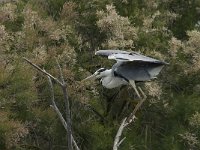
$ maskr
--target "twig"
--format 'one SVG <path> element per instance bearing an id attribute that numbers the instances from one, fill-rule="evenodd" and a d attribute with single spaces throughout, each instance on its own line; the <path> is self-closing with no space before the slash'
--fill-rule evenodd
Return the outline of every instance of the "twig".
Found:
<path id="1" fill-rule="evenodd" d="M 126 138 L 127 137 L 125 137 L 118 143 L 118 148 L 119 146 Z"/>
<path id="2" fill-rule="evenodd" d="M 56 62 L 60 73 L 60 77 L 63 84 L 65 83 L 63 73 L 60 65 L 57 58 L 56 57 Z"/>
<path id="3" fill-rule="evenodd" d="M 29 60 L 27 58 L 23 57 L 24 60 L 26 61 L 35 68 L 44 74 L 48 76 L 54 80 L 61 86 L 63 86 L 61 82 L 56 78 L 44 70 L 42 69 L 38 66 L 34 64 Z"/>

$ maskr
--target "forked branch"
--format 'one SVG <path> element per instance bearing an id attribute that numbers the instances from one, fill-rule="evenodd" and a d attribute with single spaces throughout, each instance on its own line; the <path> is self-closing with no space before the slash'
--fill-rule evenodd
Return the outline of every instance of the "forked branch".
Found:
<path id="1" fill-rule="evenodd" d="M 51 99 L 52 105 L 50 105 L 54 110 L 57 114 L 66 131 L 67 131 L 67 124 L 65 120 L 57 106 L 55 102 L 55 98 L 54 94 L 55 96 L 54 91 L 52 81 L 50 77 L 48 75 L 48 79 L 50 87 L 51 95 Z M 77 149 L 75 150 L 80 150 L 74 138 L 73 137 L 72 135 L 72 141 L 74 145 L 74 147 Z"/>
<path id="2" fill-rule="evenodd" d="M 61 79 L 63 81 L 61 81 L 57 78 L 53 76 L 49 73 L 45 71 L 46 70 L 40 68 L 40 67 L 33 63 L 29 60 L 27 58 L 23 58 L 25 61 L 48 77 L 51 90 L 52 98 L 52 107 L 58 115 L 63 125 L 67 132 L 68 148 L 68 150 L 72 150 L 72 141 L 74 145 L 76 149 L 76 150 L 80 150 L 77 145 L 72 135 L 71 124 L 71 119 L 70 112 L 69 101 L 67 91 L 67 87 L 63 77 L 62 71 L 60 66 L 57 60 L 57 63 L 59 68 Z M 54 95 L 53 86 L 51 80 L 51 79 L 57 82 L 61 87 L 63 91 L 63 93 L 66 109 L 66 122 L 62 115 L 57 106 L 56 105 Z"/>
<path id="3" fill-rule="evenodd" d="M 118 148 L 120 145 L 125 139 L 125 136 L 121 141 L 120 139 L 124 129 L 136 119 L 135 113 L 136 115 L 136 113 L 142 105 L 146 99 L 147 97 L 144 93 L 140 87 L 139 86 L 139 90 L 143 97 L 142 99 L 141 97 L 141 99 L 135 107 L 133 111 L 127 119 L 127 117 L 123 119 L 123 120 L 119 128 L 115 137 L 113 146 L 113 150 L 118 150 Z"/>

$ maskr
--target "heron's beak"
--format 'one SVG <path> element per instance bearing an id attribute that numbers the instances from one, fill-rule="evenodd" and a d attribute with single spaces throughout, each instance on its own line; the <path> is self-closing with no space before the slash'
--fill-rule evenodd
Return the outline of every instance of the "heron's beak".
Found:
<path id="1" fill-rule="evenodd" d="M 96 75 L 98 74 L 95 73 L 93 74 L 92 75 L 87 77 L 88 78 L 83 79 L 82 82 L 89 80 L 95 80 L 96 79 Z"/>

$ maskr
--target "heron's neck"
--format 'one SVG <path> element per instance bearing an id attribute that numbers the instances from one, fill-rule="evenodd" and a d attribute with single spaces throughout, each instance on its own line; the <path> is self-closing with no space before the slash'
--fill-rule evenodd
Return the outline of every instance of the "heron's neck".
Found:
<path id="1" fill-rule="evenodd" d="M 105 71 L 101 73 L 102 78 L 105 77 L 109 76 L 113 76 L 112 69 L 109 69 L 105 70 Z"/>

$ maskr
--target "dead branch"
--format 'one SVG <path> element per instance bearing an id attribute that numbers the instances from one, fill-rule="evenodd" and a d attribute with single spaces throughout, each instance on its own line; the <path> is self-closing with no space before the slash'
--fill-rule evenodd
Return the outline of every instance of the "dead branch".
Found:
<path id="1" fill-rule="evenodd" d="M 114 143 L 113 150 L 117 150 L 119 146 L 122 142 L 120 142 L 120 138 L 122 134 L 123 130 L 127 125 L 126 120 L 128 118 L 124 118 L 121 124 L 115 137 Z"/>
<path id="2" fill-rule="evenodd" d="M 143 97 L 138 103 L 135 107 L 133 111 L 129 116 L 127 119 L 127 117 L 123 119 L 123 120 L 119 128 L 115 137 L 113 146 L 113 150 L 118 150 L 118 148 L 120 145 L 125 139 L 125 136 L 121 141 L 120 138 L 122 134 L 124 129 L 131 123 L 136 119 L 135 113 L 136 115 L 136 113 L 142 105 L 146 99 L 147 98 L 146 96 L 140 87 L 139 88 L 140 93 L 144 96 Z"/>
<path id="3" fill-rule="evenodd" d="M 53 85 L 50 77 L 48 76 L 47 75 L 50 87 L 51 95 L 51 99 L 52 105 L 50 105 L 54 110 L 57 114 L 64 127 L 66 130 L 67 132 L 67 124 L 64 118 L 58 108 L 55 102 L 55 98 L 54 94 Z M 72 141 L 74 145 L 74 147 L 77 149 L 75 150 L 80 150 L 76 142 L 73 137 L 72 135 Z"/>
<path id="4" fill-rule="evenodd" d="M 65 81 L 64 82 L 64 78 L 62 70 L 57 58 L 56 57 L 56 61 L 59 71 L 62 84 L 61 88 L 62 86 L 62 88 L 64 99 L 65 107 L 66 111 L 65 109 L 66 116 L 67 126 L 68 124 L 67 128 L 68 128 L 67 132 L 68 134 L 67 133 L 68 139 L 68 143 L 69 147 L 72 147 L 72 135 L 71 124 L 72 126 L 71 118 L 71 114 L 69 101 L 67 89 L 67 85 Z"/>
<path id="5" fill-rule="evenodd" d="M 61 67 L 57 58 L 56 57 L 56 61 L 60 74 L 60 76 L 62 83 L 65 83 L 63 73 Z"/>
<path id="6" fill-rule="evenodd" d="M 56 78 L 50 74 L 45 71 L 45 70 L 40 68 L 40 67 L 33 63 L 29 60 L 27 58 L 23 57 L 24 60 L 28 62 L 28 63 L 39 71 L 43 73 L 43 74 L 48 76 L 58 83 L 60 86 L 63 86 L 62 82 L 61 82 Z"/>
<path id="7" fill-rule="evenodd" d="M 26 58 L 22 58 L 26 61 L 32 66 L 41 72 L 49 78 L 53 79 L 55 81 L 61 86 L 63 93 L 65 103 L 66 111 L 66 123 L 64 118 L 62 119 L 61 120 L 61 121 L 63 125 L 67 131 L 68 148 L 68 150 L 72 150 L 72 141 L 75 142 L 71 139 L 73 139 L 71 127 L 71 122 L 70 109 L 68 96 L 67 91 L 67 86 L 64 80 L 61 68 L 58 62 L 57 62 L 60 72 L 60 74 L 62 81 L 61 81 L 50 74 L 43 69 L 40 68 L 40 67 L 33 63 L 29 60 Z M 62 115 L 59 110 L 58 107 L 54 107 L 56 106 L 55 101 L 53 102 L 52 100 L 52 105 L 54 109 L 61 118 Z M 54 99 L 54 94 L 52 94 L 52 99 Z M 75 144 L 75 148 L 77 146 L 76 142 Z M 52 87 L 54 86 L 51 86 L 51 90 L 53 90 Z"/>

